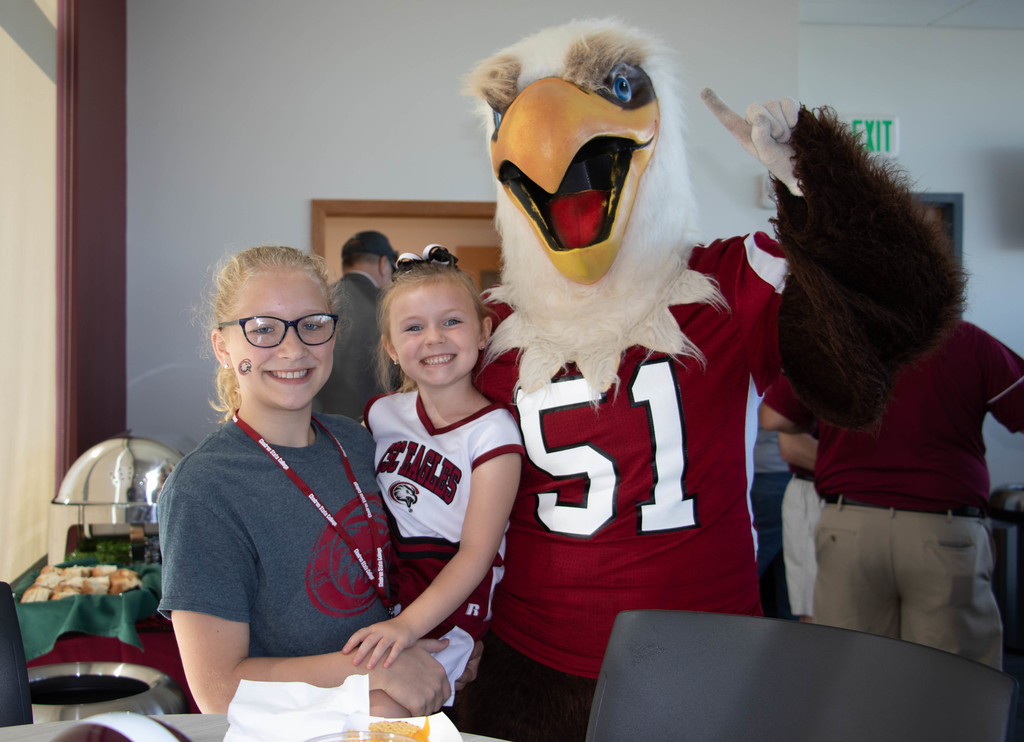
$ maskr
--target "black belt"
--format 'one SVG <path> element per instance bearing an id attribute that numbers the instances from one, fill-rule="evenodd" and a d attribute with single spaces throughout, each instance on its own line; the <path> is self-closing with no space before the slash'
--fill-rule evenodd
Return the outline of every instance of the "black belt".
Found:
<path id="1" fill-rule="evenodd" d="M 843 504 L 852 506 L 891 510 L 892 509 L 901 511 L 931 514 L 945 514 L 962 517 L 970 517 L 983 518 L 988 516 L 984 510 L 976 506 L 963 506 L 956 508 L 950 508 L 938 510 L 915 510 L 907 508 L 895 507 L 858 501 L 841 495 L 830 495 L 822 494 L 821 498 L 828 504 L 838 504 L 841 498 Z"/>

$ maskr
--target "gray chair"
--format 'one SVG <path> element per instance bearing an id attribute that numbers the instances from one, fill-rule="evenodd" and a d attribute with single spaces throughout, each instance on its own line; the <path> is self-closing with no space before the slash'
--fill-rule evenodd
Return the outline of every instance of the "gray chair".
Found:
<path id="1" fill-rule="evenodd" d="M 12 591 L 8 583 L 0 581 L 0 727 L 33 723 L 33 719 L 24 649 Z"/>
<path id="2" fill-rule="evenodd" d="M 854 631 L 778 619 L 693 612 L 689 611 L 625 611 L 617 617 L 601 668 L 588 727 L 586 742 L 620 742 L 625 739 L 783 742 L 917 742 L 982 742 L 1012 740 L 1019 684 L 1014 677 L 968 659 L 930 647 Z"/>

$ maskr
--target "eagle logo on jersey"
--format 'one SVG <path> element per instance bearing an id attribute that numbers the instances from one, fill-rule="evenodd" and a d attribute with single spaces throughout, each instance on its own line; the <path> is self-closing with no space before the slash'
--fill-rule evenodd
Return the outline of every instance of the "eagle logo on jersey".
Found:
<path id="1" fill-rule="evenodd" d="M 376 469 L 377 474 L 388 473 L 395 473 L 404 478 L 410 487 L 414 503 L 419 493 L 418 485 L 440 498 L 444 503 L 449 504 L 453 501 L 462 477 L 462 471 L 456 463 L 437 451 L 422 443 L 400 440 L 390 445 L 387 451 L 379 460 Z M 403 491 L 396 493 L 388 493 L 398 502 L 411 506 L 404 498 L 408 497 L 408 492 Z"/>
<path id="2" fill-rule="evenodd" d="M 388 491 L 388 495 L 392 500 L 405 506 L 411 513 L 413 505 L 418 501 L 418 490 L 412 483 L 404 482 L 397 482 L 390 487 Z"/>

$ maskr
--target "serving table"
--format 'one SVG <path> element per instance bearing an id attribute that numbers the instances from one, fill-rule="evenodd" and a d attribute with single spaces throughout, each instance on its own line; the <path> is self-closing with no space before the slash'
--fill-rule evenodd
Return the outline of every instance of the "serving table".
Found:
<path id="1" fill-rule="evenodd" d="M 191 742 L 222 742 L 228 728 L 227 715 L 215 714 L 175 714 L 158 717 L 190 738 Z M 16 726 L 0 728 L 0 742 L 51 742 L 58 734 L 82 720 L 65 721 Z M 463 742 L 502 742 L 490 737 L 470 734 L 462 734 Z"/>
<path id="2" fill-rule="evenodd" d="M 140 575 L 141 588 L 118 595 L 79 595 L 61 600 L 38 603 L 20 603 L 16 606 L 28 667 L 80 662 L 122 662 L 153 668 L 171 677 L 181 688 L 192 712 L 197 713 L 199 709 L 188 687 L 171 622 L 156 612 L 161 595 L 161 565 L 136 563 L 129 566 Z M 38 563 L 11 585 L 17 599 L 32 584 L 42 568 Z M 92 559 L 74 562 L 85 565 L 95 563 Z"/>

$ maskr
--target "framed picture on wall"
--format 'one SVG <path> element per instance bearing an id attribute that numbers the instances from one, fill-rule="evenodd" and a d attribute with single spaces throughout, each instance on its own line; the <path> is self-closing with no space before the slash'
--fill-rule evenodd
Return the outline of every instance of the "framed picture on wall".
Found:
<path id="1" fill-rule="evenodd" d="M 940 219 L 945 227 L 957 261 L 962 263 L 963 208 L 963 193 L 916 193 L 915 197 L 921 202 L 932 208 L 936 218 Z"/>

